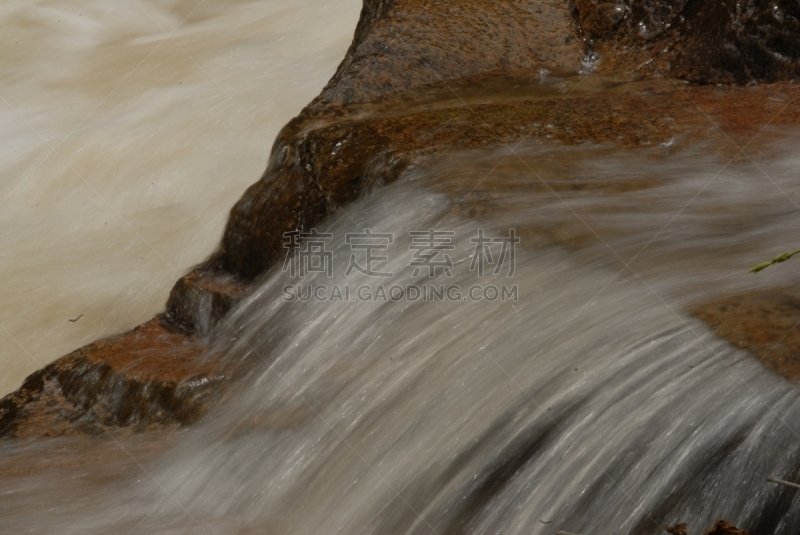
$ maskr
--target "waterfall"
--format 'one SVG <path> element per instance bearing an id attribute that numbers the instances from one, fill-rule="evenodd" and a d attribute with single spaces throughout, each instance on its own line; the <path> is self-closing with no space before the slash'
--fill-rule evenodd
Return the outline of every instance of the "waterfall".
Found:
<path id="1" fill-rule="evenodd" d="M 720 174 L 720 163 L 703 148 L 672 154 L 664 147 L 621 152 L 604 147 L 582 147 L 585 158 L 577 162 L 571 149 L 532 144 L 519 150 L 530 166 L 498 163 L 507 150 L 474 151 L 451 155 L 410 170 L 400 180 L 351 205 L 318 229 L 331 269 L 291 274 L 292 252 L 213 333 L 213 348 L 249 370 L 230 399 L 194 428 L 179 434 L 155 460 L 145 460 L 143 437 L 117 442 L 138 460 L 119 464 L 122 453 L 98 455 L 91 482 L 68 461 L 43 475 L 0 480 L 2 527 L 9 533 L 337 533 L 348 534 L 557 533 L 663 533 L 664 524 L 686 522 L 698 529 L 721 517 L 759 533 L 795 533 L 800 525 L 800 510 L 795 491 L 765 482 L 767 475 L 795 481 L 800 475 L 800 395 L 791 383 L 767 371 L 753 358 L 714 336 L 707 326 L 685 312 L 698 296 L 722 292 L 739 274 L 751 256 L 781 245 L 797 224 L 795 215 L 782 205 L 780 189 L 766 188 L 745 164 L 734 164 Z M 504 237 L 514 226 L 522 240 L 515 249 L 514 274 L 472 271 L 477 236 Z M 374 267 L 393 276 L 382 278 L 347 269 L 352 259 L 365 260 L 345 236 L 366 231 L 393 235 Z M 411 231 L 448 231 L 438 256 L 448 255 L 452 267 L 414 273 L 419 253 Z M 581 214 L 597 239 L 576 249 L 568 241 L 540 243 L 534 237 Z M 23 458 L 85 440 L 94 449 L 100 439 L 62 439 L 46 443 L 5 444 L 5 452 Z M 789 186 L 795 156 L 780 156 L 767 167 L 780 185 Z M 590 177 L 600 183 L 647 184 L 612 192 L 580 188 L 581 179 Z M 26 503 L 45 488 L 51 497 L 48 509 L 26 514 Z M 747 219 L 734 240 L 719 234 L 721 221 Z M 615 255 L 628 259 L 646 243 L 655 251 L 627 269 Z M 417 297 L 409 288 L 444 287 L 443 297 Z M 536 192 L 538 178 L 575 186 Z M 468 199 L 477 192 L 488 212 L 472 215 Z M 495 299 L 485 288 L 504 285 L 517 291 Z M 682 271 L 664 271 L 662 255 L 675 258 Z M 137 476 L 112 475 L 124 466 Z M 481 179 L 494 168 L 491 187 Z M 682 208 L 683 218 L 665 225 Z M 501 248 L 492 244 L 496 265 Z"/>

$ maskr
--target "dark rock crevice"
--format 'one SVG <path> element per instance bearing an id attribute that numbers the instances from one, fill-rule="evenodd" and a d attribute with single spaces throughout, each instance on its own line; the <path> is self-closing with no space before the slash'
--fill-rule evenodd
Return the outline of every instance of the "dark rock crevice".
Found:
<path id="1" fill-rule="evenodd" d="M 577 18 L 584 40 L 601 55 L 601 72 L 643 76 L 665 76 L 701 84 L 726 84 L 769 83 L 796 79 L 800 73 L 800 4 L 791 0 L 768 2 L 761 0 L 680 0 L 673 2 L 653 0 L 633 0 L 626 2 L 598 2 L 591 0 L 574 0 Z"/>

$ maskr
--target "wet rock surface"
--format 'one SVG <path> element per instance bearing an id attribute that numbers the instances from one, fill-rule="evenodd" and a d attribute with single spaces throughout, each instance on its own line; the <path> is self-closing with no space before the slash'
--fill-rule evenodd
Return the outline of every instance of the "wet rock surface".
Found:
<path id="1" fill-rule="evenodd" d="M 794 381 L 800 380 L 800 295 L 789 289 L 758 292 L 752 292 L 732 296 L 699 306 L 694 310 L 694 314 L 709 325 L 721 338 L 725 339 L 735 346 L 748 351 L 761 361 L 764 366 Z"/>
<path id="2" fill-rule="evenodd" d="M 29 377 L 21 389 L 0 401 L 0 437 L 54 435 L 78 431 L 96 433 L 113 426 L 141 427 L 191 424 L 211 406 L 218 378 L 204 357 L 202 337 L 250 292 L 258 280 L 284 256 L 284 233 L 313 227 L 369 191 L 393 181 L 411 167 L 423 165 L 432 156 L 456 150 L 507 145 L 538 140 L 573 145 L 589 142 L 632 147 L 714 140 L 721 154 L 732 156 L 767 125 L 800 124 L 800 89 L 792 82 L 798 74 L 798 4 L 782 0 L 773 4 L 719 0 L 666 2 L 647 0 L 619 3 L 549 0 L 426 2 L 419 0 L 366 0 L 352 46 L 323 93 L 283 129 L 272 150 L 267 170 L 233 208 L 221 245 L 208 260 L 177 282 L 170 296 L 165 315 L 129 333 L 88 345 Z M 750 87 L 718 87 L 687 84 L 742 84 L 755 81 L 780 83 Z M 599 75 L 585 75 L 595 67 Z"/>
<path id="3" fill-rule="evenodd" d="M 303 116 L 287 127 L 276 145 L 268 171 L 259 183 L 252 185 L 233 209 L 220 249 L 206 265 L 209 272 L 231 273 L 240 280 L 252 280 L 285 254 L 283 233 L 316 225 L 343 206 L 379 186 L 396 180 L 410 165 L 419 165 L 425 157 L 454 150 L 516 144 L 523 140 L 551 140 L 567 144 L 610 143 L 625 147 L 649 146 L 674 141 L 686 143 L 716 136 L 727 152 L 738 151 L 735 144 L 744 144 L 766 124 L 796 124 L 800 116 L 800 101 L 794 98 L 798 88 L 787 85 L 724 91 L 708 87 L 679 88 L 669 81 L 659 80 L 632 84 L 611 90 L 517 100 L 499 96 L 495 102 L 469 104 L 459 101 L 457 106 L 389 113 L 374 112 L 367 118 L 359 118 L 364 112 L 360 109 L 336 110 L 342 116 L 336 121 L 327 114 L 314 115 L 315 128 L 306 127 Z M 402 102 L 387 109 L 402 109 Z"/>
<path id="4" fill-rule="evenodd" d="M 749 535 L 749 532 L 745 530 L 739 529 L 726 521 L 722 520 L 718 520 L 711 528 L 704 532 L 704 535 Z M 677 524 L 675 525 L 666 527 L 666 532 L 675 535 L 688 535 L 687 524 Z"/>
<path id="5" fill-rule="evenodd" d="M 705 535 L 749 535 L 748 531 L 738 528 L 728 522 L 723 520 L 718 520 L 709 530 L 705 532 Z"/>
<path id="6" fill-rule="evenodd" d="M 652 0 L 635 0 L 628 2 L 596 2 L 592 0 L 576 0 L 577 17 L 583 36 L 593 53 L 599 55 L 599 67 L 602 71 L 650 76 L 663 76 L 687 80 L 696 83 L 729 84 L 733 83 L 772 82 L 795 79 L 800 71 L 800 4 L 791 0 L 769 2 L 757 0 L 678 0 L 671 2 Z"/>
<path id="7" fill-rule="evenodd" d="M 157 318 L 127 333 L 102 340 L 80 349 L 29 376 L 20 389 L 0 401 L 0 438 L 40 436 L 56 436 L 80 433 L 95 435 L 103 434 L 110 428 L 129 428 L 136 431 L 190 424 L 204 414 L 208 406 L 206 397 L 221 395 L 224 376 L 217 370 L 215 355 L 210 355 L 202 339 L 171 331 Z"/>
<path id="8" fill-rule="evenodd" d="M 315 109 L 326 106 L 368 102 L 391 93 L 405 92 L 441 82 L 456 81 L 478 76 L 537 72 L 541 69 L 578 66 L 584 54 L 584 46 L 579 38 L 569 3 L 561 0 L 507 1 L 464 0 L 457 2 L 429 2 L 422 0 L 379 0 L 366 2 L 354 42 L 334 77 L 310 108 Z"/>

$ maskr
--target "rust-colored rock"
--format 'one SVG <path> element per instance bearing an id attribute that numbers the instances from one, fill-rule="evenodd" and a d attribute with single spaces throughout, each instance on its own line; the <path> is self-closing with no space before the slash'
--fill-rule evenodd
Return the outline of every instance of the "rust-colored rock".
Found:
<path id="1" fill-rule="evenodd" d="M 748 531 L 741 529 L 739 529 L 731 524 L 723 520 L 718 520 L 710 529 L 705 532 L 705 535 L 749 535 Z"/>
<path id="2" fill-rule="evenodd" d="M 749 535 L 748 531 L 736 528 L 736 527 L 724 520 L 718 520 L 711 528 L 705 531 L 704 535 Z M 675 535 L 688 535 L 687 525 L 683 523 L 665 527 L 666 532 Z"/>
<path id="3" fill-rule="evenodd" d="M 177 281 L 171 292 L 167 305 L 166 317 L 171 327 L 190 332 L 207 333 L 215 325 L 237 304 L 247 295 L 250 287 L 231 275 L 209 273 L 201 269 L 196 269 Z"/>
<path id="4" fill-rule="evenodd" d="M 729 297 L 699 306 L 694 310 L 694 314 L 709 325 L 719 336 L 737 347 L 748 351 L 758 358 L 765 367 L 795 381 L 800 380 L 800 295 L 786 291 L 774 291 L 755 292 Z"/>
<path id="5" fill-rule="evenodd" d="M 684 522 L 680 524 L 678 524 L 671 526 L 666 526 L 665 528 L 666 532 L 675 535 L 688 535 L 687 526 Z"/>
<path id="6" fill-rule="evenodd" d="M 671 81 L 659 80 L 629 84 L 617 89 L 557 96 L 537 95 L 538 82 L 528 82 L 530 97 L 497 95 L 496 102 L 412 108 L 402 101 L 382 101 L 377 110 L 370 106 L 368 115 L 361 107 L 302 115 L 285 128 L 275 147 L 269 169 L 259 182 L 250 187 L 233 209 L 220 248 L 207 265 L 208 271 L 222 271 L 244 280 L 252 280 L 285 254 L 283 234 L 299 228 L 310 228 L 371 189 L 397 179 L 405 168 L 432 154 L 499 144 L 512 144 L 524 139 L 547 139 L 569 144 L 588 142 L 612 143 L 627 147 L 664 143 L 680 135 L 685 142 L 715 137 L 730 157 L 739 150 L 729 139 L 743 145 L 766 124 L 800 123 L 800 89 L 790 84 L 729 90 L 707 87 L 677 87 Z M 468 93 L 468 89 L 459 87 L 451 89 Z"/>
<path id="7" fill-rule="evenodd" d="M 189 424 L 201 416 L 208 407 L 204 396 L 220 393 L 222 375 L 216 370 L 215 359 L 207 354 L 207 348 L 201 338 L 169 331 L 157 318 L 127 333 L 99 341 L 76 351 L 28 377 L 20 389 L 0 401 L 0 437 L 56 436 L 74 433 L 100 434 L 108 427 L 130 427 L 141 431 L 154 426 L 172 426 Z"/>

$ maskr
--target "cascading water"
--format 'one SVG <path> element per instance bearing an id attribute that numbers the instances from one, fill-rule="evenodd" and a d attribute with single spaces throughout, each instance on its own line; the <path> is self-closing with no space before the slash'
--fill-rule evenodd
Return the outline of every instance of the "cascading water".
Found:
<path id="1" fill-rule="evenodd" d="M 0 479 L 2 531 L 10 533 L 349 533 L 662 533 L 664 524 L 682 521 L 698 529 L 721 517 L 759 533 L 795 533 L 800 525 L 800 505 L 793 490 L 766 483 L 766 475 L 795 481 L 800 475 L 800 396 L 794 385 L 762 368 L 753 358 L 715 337 L 706 326 L 685 312 L 698 298 L 757 283 L 745 270 L 796 234 L 798 218 L 786 198 L 797 161 L 786 151 L 761 162 L 774 187 L 744 163 L 725 164 L 703 150 L 670 152 L 669 146 L 623 152 L 603 147 L 558 148 L 533 144 L 518 151 L 527 165 L 503 151 L 466 152 L 428 163 L 344 210 L 318 231 L 331 233 L 332 277 L 315 271 L 300 280 L 276 266 L 253 295 L 213 333 L 215 350 L 225 352 L 231 363 L 247 362 L 251 371 L 229 400 L 152 462 L 139 441 L 70 439 L 3 445 L 10 458 L 25 459 L 43 450 L 74 449 L 84 440 L 96 452 L 98 442 L 130 452 L 98 458 L 90 479 L 75 458 L 33 474 Z M 479 228 L 490 238 L 506 235 L 513 226 L 520 236 L 513 275 L 470 271 Z M 344 236 L 367 229 L 395 236 L 378 269 L 394 273 L 389 280 L 346 271 L 353 251 Z M 414 273 L 411 231 L 453 231 L 452 273 Z M 409 299 L 390 287 L 459 286 L 449 299 Z M 490 300 L 468 288 L 504 285 L 517 287 L 517 298 Z M 30 503 L 47 489 L 50 507 L 32 514 Z M 572 224 L 590 235 L 577 240 Z M 337 299 L 335 287 L 356 300 Z M 777 271 L 770 283 L 785 284 Z"/>

